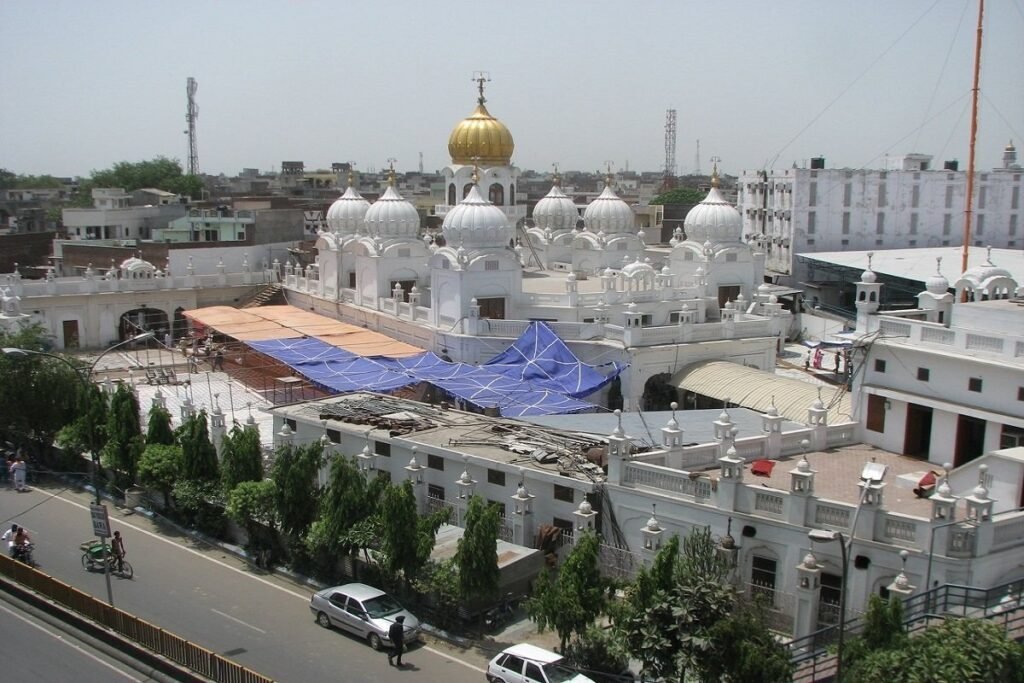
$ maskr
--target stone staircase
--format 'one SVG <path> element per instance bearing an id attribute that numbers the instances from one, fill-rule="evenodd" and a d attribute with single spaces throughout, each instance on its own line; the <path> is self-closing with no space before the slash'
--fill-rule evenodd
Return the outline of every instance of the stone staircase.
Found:
<path id="1" fill-rule="evenodd" d="M 281 304 L 285 303 L 282 284 L 275 282 L 265 284 L 260 286 L 249 296 L 244 299 L 238 307 L 243 309 L 275 304 Z"/>

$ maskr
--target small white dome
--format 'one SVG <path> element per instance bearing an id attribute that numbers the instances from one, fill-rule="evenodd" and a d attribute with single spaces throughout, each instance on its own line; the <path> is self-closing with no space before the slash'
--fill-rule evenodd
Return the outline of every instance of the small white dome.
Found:
<path id="1" fill-rule="evenodd" d="M 593 510 L 591 503 L 585 498 L 579 505 L 578 510 L 579 513 L 587 515 L 592 514 Z"/>
<path id="2" fill-rule="evenodd" d="M 943 276 L 941 272 L 941 256 L 937 260 L 937 272 L 929 277 L 926 281 L 926 291 L 934 295 L 939 296 L 946 294 L 949 288 L 949 280 Z"/>
<path id="3" fill-rule="evenodd" d="M 403 198 L 390 183 L 384 194 L 375 202 L 371 205 L 365 215 L 365 223 L 367 231 L 371 236 L 384 238 L 401 237 L 412 238 L 417 237 L 420 229 L 420 217 L 414 206 Z"/>
<path id="4" fill-rule="evenodd" d="M 120 265 L 120 269 L 125 272 L 131 273 L 134 272 L 155 272 L 155 266 L 141 258 L 131 257 L 122 262 Z"/>
<path id="5" fill-rule="evenodd" d="M 464 245 L 470 248 L 502 248 L 508 246 L 513 237 L 513 229 L 503 211 L 481 197 L 476 185 L 473 185 L 464 199 L 446 214 L 442 226 L 447 245 Z"/>
<path id="6" fill-rule="evenodd" d="M 547 195 L 538 201 L 533 210 L 532 217 L 535 225 L 545 230 L 564 231 L 575 229 L 579 214 L 572 200 L 562 191 L 557 179 Z"/>
<path id="7" fill-rule="evenodd" d="M 616 195 L 612 189 L 610 179 L 606 179 L 606 186 L 600 195 L 587 205 L 584 214 L 584 220 L 588 229 L 594 232 L 603 232 L 607 234 L 616 234 L 633 232 L 635 225 L 634 213 L 628 204 Z"/>
<path id="8" fill-rule="evenodd" d="M 646 522 L 646 529 L 649 531 L 660 531 L 661 527 L 659 521 L 653 516 Z"/>
<path id="9" fill-rule="evenodd" d="M 634 262 L 627 265 L 622 269 L 623 275 L 631 278 L 641 276 L 648 273 L 654 274 L 654 268 L 649 264 L 641 261 L 639 256 L 637 256 Z"/>
<path id="10" fill-rule="evenodd" d="M 810 569 L 816 569 L 818 564 L 816 558 L 814 554 L 809 551 L 805 556 L 803 560 L 803 567 Z"/>
<path id="11" fill-rule="evenodd" d="M 860 282 L 867 284 L 872 284 L 877 281 L 877 277 L 876 273 L 872 270 L 868 269 L 862 273 Z"/>
<path id="12" fill-rule="evenodd" d="M 758 293 L 764 295 L 768 294 L 771 290 L 771 286 L 767 283 L 763 283 L 757 289 Z"/>
<path id="13" fill-rule="evenodd" d="M 327 224 L 332 232 L 344 235 L 350 235 L 361 234 L 365 228 L 365 218 L 371 204 L 357 192 L 353 186 L 349 185 L 344 194 L 332 203 L 327 212 L 326 217 Z"/>
<path id="14" fill-rule="evenodd" d="M 742 234 L 742 217 L 738 210 L 723 197 L 717 186 L 717 177 L 712 188 L 705 199 L 688 212 L 684 221 L 684 230 L 689 241 L 698 242 L 711 241 L 720 243 L 725 242 L 739 242 Z"/>
<path id="15" fill-rule="evenodd" d="M 797 465 L 797 469 L 799 472 L 806 473 L 810 472 L 811 468 L 805 454 Z"/>

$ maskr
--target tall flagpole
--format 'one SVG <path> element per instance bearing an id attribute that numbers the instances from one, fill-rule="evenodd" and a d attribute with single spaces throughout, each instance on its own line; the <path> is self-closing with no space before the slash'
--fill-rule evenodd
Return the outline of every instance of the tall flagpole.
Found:
<path id="1" fill-rule="evenodd" d="M 977 133 L 978 103 L 983 22 L 984 0 L 979 0 L 978 19 L 977 24 L 972 93 L 972 109 L 969 146 L 969 155 L 966 184 L 965 211 L 962 253 L 961 272 L 965 272 L 968 267 L 968 261 L 971 238 L 971 226 L 975 169 L 975 149 Z"/>

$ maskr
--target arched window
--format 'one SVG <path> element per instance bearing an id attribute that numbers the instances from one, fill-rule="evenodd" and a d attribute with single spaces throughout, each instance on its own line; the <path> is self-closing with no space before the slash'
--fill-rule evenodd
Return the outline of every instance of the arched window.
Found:
<path id="1" fill-rule="evenodd" d="M 462 195 L 463 199 L 467 196 L 470 190 L 473 186 L 473 183 L 468 183 L 464 186 L 463 190 L 463 194 Z"/>
<path id="2" fill-rule="evenodd" d="M 448 205 L 453 207 L 456 203 L 456 186 L 452 182 L 448 189 Z"/>
<path id="3" fill-rule="evenodd" d="M 504 189 L 502 185 L 498 183 L 494 183 L 489 188 L 489 199 L 494 205 L 499 206 L 504 205 Z"/>
<path id="4" fill-rule="evenodd" d="M 509 191 L 510 205 L 514 206 L 516 202 L 515 197 L 515 188 L 514 184 L 510 184 Z"/>

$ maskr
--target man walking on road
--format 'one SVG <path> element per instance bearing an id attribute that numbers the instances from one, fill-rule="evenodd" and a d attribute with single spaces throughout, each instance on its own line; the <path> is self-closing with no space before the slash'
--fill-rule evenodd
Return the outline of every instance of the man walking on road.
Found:
<path id="1" fill-rule="evenodd" d="M 111 550 L 117 564 L 117 571 L 121 573 L 124 569 L 124 559 L 126 552 L 123 539 L 121 535 L 120 531 L 115 531 L 113 537 L 111 545 Z"/>
<path id="2" fill-rule="evenodd" d="M 389 664 L 397 665 L 399 668 L 403 665 L 402 660 L 402 656 L 404 648 L 404 622 L 405 618 L 403 615 L 399 615 L 389 628 L 389 636 L 394 648 L 388 655 Z M 397 658 L 397 662 L 393 661 Z"/>

